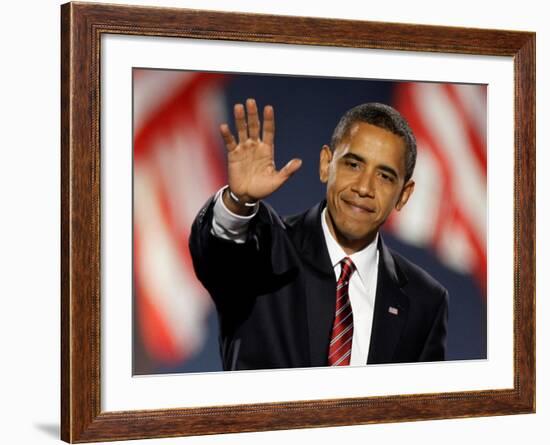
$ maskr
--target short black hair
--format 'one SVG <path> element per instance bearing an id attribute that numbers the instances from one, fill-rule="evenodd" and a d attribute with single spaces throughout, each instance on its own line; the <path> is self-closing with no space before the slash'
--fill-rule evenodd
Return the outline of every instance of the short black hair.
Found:
<path id="1" fill-rule="evenodd" d="M 405 141 L 406 151 L 405 165 L 406 169 L 405 176 L 405 183 L 411 178 L 415 167 L 417 154 L 416 139 L 408 123 L 397 110 L 386 104 L 372 102 L 359 105 L 347 111 L 342 117 L 334 130 L 331 140 L 330 147 L 333 152 L 337 147 L 348 134 L 351 128 L 355 123 L 364 122 L 387 130 L 400 137 Z"/>

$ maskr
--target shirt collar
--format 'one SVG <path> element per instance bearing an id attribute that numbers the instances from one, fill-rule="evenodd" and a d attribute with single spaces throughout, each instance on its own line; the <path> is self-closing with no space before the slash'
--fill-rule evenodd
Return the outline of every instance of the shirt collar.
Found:
<path id="1" fill-rule="evenodd" d="M 361 250 L 351 255 L 346 254 L 342 248 L 334 238 L 330 230 L 326 221 L 326 216 L 327 208 L 325 207 L 322 212 L 321 217 L 322 227 L 332 266 L 335 268 L 345 257 L 349 256 L 355 265 L 361 281 L 365 282 L 366 276 L 369 270 L 376 266 L 378 236 L 377 232 L 375 239 L 368 245 Z"/>

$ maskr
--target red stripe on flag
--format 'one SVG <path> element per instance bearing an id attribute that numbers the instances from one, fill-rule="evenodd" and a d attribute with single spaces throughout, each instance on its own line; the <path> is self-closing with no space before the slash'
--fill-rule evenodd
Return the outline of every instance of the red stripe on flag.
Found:
<path id="1" fill-rule="evenodd" d="M 430 151 L 430 152 L 435 159 L 441 171 L 442 185 L 442 196 L 450 197 L 454 195 L 453 185 L 451 180 L 452 176 L 452 170 L 442 150 L 438 148 L 437 144 L 431 133 L 414 106 L 414 97 L 412 91 L 414 84 L 403 83 L 399 85 L 396 90 L 397 97 L 396 106 L 408 122 L 412 129 L 417 139 L 424 142 L 423 147 Z M 439 202 L 434 232 L 432 236 L 432 242 L 435 246 L 439 243 L 443 233 L 446 218 L 449 213 L 450 202 L 446 199 Z"/>
<path id="2" fill-rule="evenodd" d="M 175 91 L 171 99 L 165 103 L 161 109 L 150 117 L 148 121 L 144 123 L 140 129 L 135 129 L 134 140 L 134 156 L 138 158 L 153 149 L 155 138 L 159 131 L 177 127 L 181 114 L 185 115 L 189 105 L 196 97 L 196 92 L 206 87 L 216 84 L 220 84 L 228 79 L 226 75 L 211 73 L 197 73 L 189 83 L 185 84 Z"/>
<path id="3" fill-rule="evenodd" d="M 186 353 L 176 346 L 171 333 L 165 322 L 163 317 L 158 310 L 152 297 L 140 280 L 135 279 L 135 290 L 137 321 L 143 344 L 145 348 L 154 359 L 166 362 L 173 362 L 185 357 Z M 137 227 L 134 231 L 134 271 L 140 270 L 140 245 Z"/>
<path id="4" fill-rule="evenodd" d="M 455 85 L 450 84 L 443 84 L 443 89 L 453 104 L 460 117 L 459 123 L 464 126 L 464 133 L 467 135 L 471 150 L 480 167 L 481 170 L 486 176 L 487 166 L 486 145 L 475 128 L 475 125 L 472 121 L 470 114 L 466 111 L 462 102 L 458 96 Z"/>
<path id="5" fill-rule="evenodd" d="M 436 163 L 442 182 L 442 198 L 438 205 L 435 227 L 431 237 L 430 244 L 435 248 L 442 245 L 447 227 L 458 225 L 473 253 L 471 269 L 478 281 L 485 295 L 486 288 L 487 266 L 486 250 L 484 242 L 485 236 L 477 231 L 474 224 L 466 214 L 463 207 L 465 205 L 462 198 L 457 192 L 455 183 L 457 174 L 456 167 L 452 166 L 446 152 L 439 144 L 434 135 L 431 127 L 433 123 L 427 120 L 420 111 L 421 107 L 417 103 L 417 98 L 413 92 L 416 83 L 403 83 L 396 88 L 395 105 L 409 123 L 418 141 L 420 141 L 419 148 L 429 150 Z M 460 116 L 461 122 L 453 122 L 452 125 L 461 125 L 470 146 L 461 148 L 470 152 L 465 155 L 472 154 L 480 168 L 478 173 L 486 177 L 486 151 L 484 143 L 472 124 L 468 124 L 469 117 L 452 84 L 439 89 L 449 98 L 454 113 Z M 398 231 L 398 225 L 394 222 L 391 227 Z M 398 219 L 399 215 L 394 215 L 393 219 Z"/>

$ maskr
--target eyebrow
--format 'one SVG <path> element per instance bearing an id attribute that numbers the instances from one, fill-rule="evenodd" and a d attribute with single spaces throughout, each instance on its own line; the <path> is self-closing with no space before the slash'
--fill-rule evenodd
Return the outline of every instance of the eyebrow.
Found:
<path id="1" fill-rule="evenodd" d="M 349 152 L 342 156 L 342 158 L 347 159 L 352 159 L 358 161 L 358 162 L 367 163 L 367 161 L 361 156 L 354 153 Z M 378 169 L 390 174 L 397 178 L 399 177 L 396 171 L 391 167 L 387 165 L 382 164 L 377 167 Z"/>

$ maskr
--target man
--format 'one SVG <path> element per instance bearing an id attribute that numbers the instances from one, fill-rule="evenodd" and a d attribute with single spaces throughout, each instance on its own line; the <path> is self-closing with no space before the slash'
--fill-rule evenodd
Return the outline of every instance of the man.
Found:
<path id="1" fill-rule="evenodd" d="M 262 135 L 256 102 L 248 98 L 245 107 L 239 103 L 233 108 L 238 141 L 225 123 L 219 127 L 228 152 L 228 184 L 206 203 L 193 223 L 190 247 L 196 274 L 215 301 L 220 327 L 220 349 L 224 370 L 333 366 L 444 360 L 446 343 L 448 292 L 426 272 L 386 247 L 378 231 L 393 209 L 402 210 L 414 190 L 413 172 L 416 156 L 416 141 L 408 125 L 395 109 L 383 104 L 364 104 L 349 110 L 342 118 L 334 131 L 330 146 L 323 146 L 320 155 L 319 179 L 327 185 L 325 201 L 299 215 L 283 219 L 263 200 L 285 183 L 301 166 L 300 159 L 293 159 L 278 171 L 273 162 L 274 112 L 271 106 L 264 107 Z"/>

